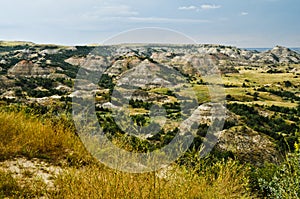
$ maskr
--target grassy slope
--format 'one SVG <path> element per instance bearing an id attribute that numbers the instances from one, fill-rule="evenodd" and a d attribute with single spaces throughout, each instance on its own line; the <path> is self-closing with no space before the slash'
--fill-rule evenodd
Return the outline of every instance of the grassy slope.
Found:
<path id="1" fill-rule="evenodd" d="M 93 160 L 86 152 L 81 144 L 71 130 L 67 130 L 68 122 L 63 118 L 55 119 L 51 118 L 43 119 L 37 119 L 37 116 L 22 112 L 12 112 L 0 111 L 0 138 L 2 142 L 0 144 L 1 159 L 8 159 L 12 157 L 24 156 L 30 159 L 36 157 L 45 159 L 54 164 L 58 164 L 60 160 L 72 159 L 76 164 L 64 165 L 64 172 L 58 176 L 55 181 L 55 190 L 47 189 L 46 185 L 38 181 L 31 182 L 31 184 L 23 184 L 12 177 L 12 174 L 0 170 L 0 197 L 21 197 L 46 196 L 50 198 L 234 198 L 249 197 L 248 183 L 249 173 L 249 167 L 241 165 L 234 161 L 223 162 L 223 161 L 215 163 L 211 167 L 207 167 L 199 162 L 195 168 L 200 169 L 201 173 L 197 172 L 193 169 L 174 165 L 168 173 L 169 178 L 159 178 L 158 175 L 161 172 L 141 174 L 129 174 L 109 169 Z"/>
<path id="2" fill-rule="evenodd" d="M 280 73 L 276 74 L 262 73 L 262 71 L 250 70 L 241 70 L 240 73 L 234 74 L 226 74 L 223 78 L 224 85 L 232 85 L 237 87 L 230 88 L 226 88 L 226 93 L 232 96 L 242 102 L 259 104 L 260 105 L 266 105 L 271 106 L 273 105 L 293 108 L 297 106 L 297 103 L 292 103 L 291 101 L 282 99 L 281 97 L 271 94 L 267 92 L 260 92 L 255 90 L 256 89 L 262 87 L 268 87 L 275 90 L 278 90 L 283 87 L 285 91 L 286 90 L 293 92 L 297 92 L 298 88 L 284 88 L 283 84 L 285 80 L 286 81 L 290 81 L 293 85 L 300 85 L 300 78 L 295 78 L 295 75 L 288 73 Z M 253 97 L 246 94 L 248 93 L 252 93 L 258 92 L 259 96 L 258 101 L 253 101 Z M 243 87 L 243 83 L 245 83 L 246 87 Z"/>

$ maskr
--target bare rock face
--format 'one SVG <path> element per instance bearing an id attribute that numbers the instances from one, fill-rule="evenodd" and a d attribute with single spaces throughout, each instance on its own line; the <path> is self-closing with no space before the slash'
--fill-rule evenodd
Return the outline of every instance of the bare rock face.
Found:
<path id="1" fill-rule="evenodd" d="M 298 53 L 291 50 L 285 47 L 280 46 L 276 46 L 271 50 L 261 53 L 261 60 L 266 62 L 275 63 L 300 63 L 300 56 Z"/>
<path id="2" fill-rule="evenodd" d="M 40 67 L 38 64 L 34 64 L 33 62 L 25 60 L 22 60 L 10 69 L 9 68 L 8 73 L 9 75 L 22 76 L 33 76 L 46 75 L 50 74 L 50 70 L 49 69 Z"/>
<path id="3" fill-rule="evenodd" d="M 75 66 L 79 66 L 83 65 L 86 61 L 87 60 L 83 57 L 71 57 L 67 59 L 63 61 L 65 61 L 65 62 Z"/>
<path id="4" fill-rule="evenodd" d="M 271 138 L 266 135 L 261 134 L 246 127 L 239 126 L 234 129 L 224 130 L 219 138 L 219 141 L 217 145 L 218 148 L 225 151 L 230 151 L 234 153 L 239 159 L 253 164 L 258 166 L 262 166 L 266 162 L 279 163 L 281 158 L 279 153 L 276 149 L 275 145 Z"/>
<path id="5" fill-rule="evenodd" d="M 0 96 L 2 98 L 11 99 L 15 99 L 16 97 L 15 96 L 15 92 L 13 91 L 7 91 L 5 92 L 1 95 Z"/>
<path id="6" fill-rule="evenodd" d="M 8 62 L 4 59 L 3 58 L 0 62 L 1 65 L 6 65 Z"/>
<path id="7" fill-rule="evenodd" d="M 91 71 L 95 71 L 95 72 L 99 71 L 104 72 L 107 67 L 108 69 L 109 63 L 109 62 L 106 57 L 100 56 L 91 55 L 91 56 L 77 60 L 79 65 L 80 63 L 81 65 L 81 67 L 87 70 Z M 71 63 L 72 63 L 70 60 L 68 61 Z M 75 62 L 73 63 L 74 65 L 75 63 Z"/>
<path id="8" fill-rule="evenodd" d="M 209 125 L 213 122 L 214 118 L 216 118 L 220 120 L 225 119 L 226 119 L 228 112 L 224 106 L 222 104 L 218 103 L 213 103 L 209 102 L 201 105 L 193 112 L 192 116 L 189 117 L 188 120 L 190 124 L 188 125 L 190 125 L 193 123 L 205 124 L 209 124 Z"/>
<path id="9" fill-rule="evenodd" d="M 127 70 L 139 65 L 141 62 L 141 61 L 138 57 L 134 56 L 130 56 L 126 55 L 128 56 L 122 60 L 117 60 L 112 62 L 112 66 L 105 72 L 111 76 L 116 76 L 120 75 Z"/>
<path id="10" fill-rule="evenodd" d="M 127 71 L 127 72 L 123 73 L 122 77 L 120 78 L 117 85 L 119 86 L 126 85 L 132 85 L 138 87 L 145 87 L 145 86 L 149 88 L 166 87 L 171 87 L 178 86 L 178 83 L 184 83 L 184 79 L 180 75 L 180 74 L 173 70 L 169 67 L 166 65 L 161 65 L 154 63 L 153 63 L 148 60 L 144 60 L 144 61 L 134 68 Z M 174 80 L 175 78 L 176 76 L 176 80 Z"/>
<path id="11" fill-rule="evenodd" d="M 13 81 L 15 80 L 9 79 L 8 78 L 4 76 L 0 76 L 0 92 L 4 92 L 8 90 L 8 88 L 9 88 L 13 87 L 15 82 Z"/>

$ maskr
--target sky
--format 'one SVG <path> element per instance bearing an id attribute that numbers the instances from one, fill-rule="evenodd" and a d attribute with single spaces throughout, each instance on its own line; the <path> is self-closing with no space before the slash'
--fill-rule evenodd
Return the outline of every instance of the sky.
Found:
<path id="1" fill-rule="evenodd" d="M 0 0 L 0 40 L 29 41 L 37 43 L 50 43 L 68 45 L 78 45 L 100 43 L 104 43 L 107 39 L 127 30 L 154 27 L 180 32 L 198 43 L 221 44 L 247 48 L 272 47 L 279 45 L 290 47 L 300 47 L 300 0 L 294 0 L 146 0 L 55 0 Z M 159 32 L 154 33 L 148 32 L 153 37 L 162 38 Z"/>

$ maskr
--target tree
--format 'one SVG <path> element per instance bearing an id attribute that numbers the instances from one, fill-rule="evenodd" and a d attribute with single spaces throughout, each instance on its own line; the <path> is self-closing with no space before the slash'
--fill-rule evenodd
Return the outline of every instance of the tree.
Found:
<path id="1" fill-rule="evenodd" d="M 259 100 L 258 99 L 259 94 L 260 93 L 256 92 L 253 94 L 254 100 L 255 101 Z"/>

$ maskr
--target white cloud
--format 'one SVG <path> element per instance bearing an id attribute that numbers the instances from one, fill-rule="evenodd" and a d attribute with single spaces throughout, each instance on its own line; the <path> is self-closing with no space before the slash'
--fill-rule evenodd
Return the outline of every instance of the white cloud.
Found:
<path id="1" fill-rule="evenodd" d="M 106 17 L 111 17 L 111 16 L 115 17 L 122 16 L 122 17 L 129 16 L 136 16 L 140 14 L 129 6 L 125 5 L 110 5 L 108 6 L 94 7 L 92 11 L 86 12 L 88 13 L 83 14 L 83 17 L 88 18 L 94 19 Z"/>
<path id="2" fill-rule="evenodd" d="M 204 19 L 200 19 L 184 18 L 174 18 L 154 17 L 146 17 L 130 16 L 126 17 L 120 16 L 110 16 L 106 17 L 103 17 L 95 19 L 94 22 L 98 22 L 113 23 L 117 22 L 128 23 L 184 23 L 211 23 L 212 21 Z"/>
<path id="3" fill-rule="evenodd" d="M 244 16 L 248 15 L 250 13 L 246 12 L 241 12 L 241 15 Z"/>
<path id="4" fill-rule="evenodd" d="M 192 5 L 190 6 L 182 6 L 177 9 L 181 10 L 196 10 L 197 8 L 197 7 Z"/>
<path id="5" fill-rule="evenodd" d="M 202 6 L 201 4 L 201 9 L 205 10 L 216 9 L 221 8 L 221 5 L 209 4 L 203 4 Z"/>
<path id="6" fill-rule="evenodd" d="M 134 22 L 158 23 L 209 23 L 212 21 L 200 19 L 196 19 L 180 18 L 169 18 L 151 17 L 129 17 L 125 19 L 127 19 Z"/>

